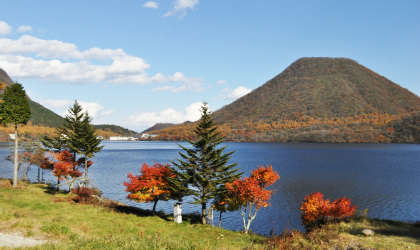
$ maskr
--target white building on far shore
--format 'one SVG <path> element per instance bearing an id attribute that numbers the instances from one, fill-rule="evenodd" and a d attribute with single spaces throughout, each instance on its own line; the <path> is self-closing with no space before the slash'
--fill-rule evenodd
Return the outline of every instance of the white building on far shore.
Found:
<path id="1" fill-rule="evenodd" d="M 127 141 L 131 138 L 129 137 L 125 137 L 117 136 L 113 136 L 115 137 L 110 137 L 110 141 Z"/>

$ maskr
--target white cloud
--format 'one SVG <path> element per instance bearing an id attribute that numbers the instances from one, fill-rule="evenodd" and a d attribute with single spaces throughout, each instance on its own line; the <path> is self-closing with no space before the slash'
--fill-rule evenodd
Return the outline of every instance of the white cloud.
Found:
<path id="1" fill-rule="evenodd" d="M 78 102 L 83 109 L 83 112 L 87 111 L 88 112 L 90 117 L 95 118 L 96 118 L 100 115 L 100 111 L 104 109 L 104 107 L 99 104 L 94 102 L 90 102 L 78 101 Z M 107 112 L 106 110 L 105 112 Z"/>
<path id="2" fill-rule="evenodd" d="M 181 123 L 187 121 L 193 122 L 198 120 L 201 116 L 201 109 L 202 103 L 198 102 L 192 104 L 186 108 L 184 112 L 178 111 L 171 108 L 158 112 L 146 112 L 133 115 L 128 117 L 128 121 L 133 124 L 133 123 L 141 127 L 148 127 L 152 126 L 157 123 L 176 123 L 174 124 Z"/>
<path id="3" fill-rule="evenodd" d="M 166 13 L 164 16 L 174 16 L 178 15 L 178 16 L 180 19 L 184 17 L 186 15 L 187 9 L 194 9 L 195 6 L 199 4 L 199 1 L 197 0 L 176 0 L 172 2 L 172 5 L 174 5 L 173 9 Z"/>
<path id="4" fill-rule="evenodd" d="M 158 7 L 158 3 L 153 1 L 150 1 L 146 2 L 143 6 L 143 7 L 157 9 Z"/>
<path id="5" fill-rule="evenodd" d="M 217 83 L 219 85 L 223 84 L 227 82 L 226 80 L 218 80 Z"/>
<path id="6" fill-rule="evenodd" d="M 40 101 L 41 104 L 50 109 L 55 109 L 68 108 L 72 105 L 73 101 L 67 100 L 56 100 L 46 99 L 48 100 L 44 100 Z"/>
<path id="7" fill-rule="evenodd" d="M 22 33 L 32 31 L 32 27 L 30 26 L 20 26 L 17 31 L 18 32 Z"/>
<path id="8" fill-rule="evenodd" d="M 2 36 L 6 35 L 10 33 L 12 29 L 13 28 L 6 23 L 7 22 L 1 21 L 0 22 L 0 36 Z"/>
<path id="9" fill-rule="evenodd" d="M 238 87 L 231 92 L 227 94 L 222 94 L 218 96 L 215 98 L 216 100 L 220 99 L 235 100 L 251 92 L 252 90 L 245 87 L 239 86 L 241 87 Z M 221 90 L 224 92 L 228 92 L 229 90 L 228 88 Z"/>
<path id="10" fill-rule="evenodd" d="M 110 110 L 102 112 L 101 111 L 101 115 L 110 115 L 114 113 L 114 110 Z"/>
<path id="11" fill-rule="evenodd" d="M 201 79 L 197 78 L 186 78 L 183 73 L 179 72 L 177 72 L 172 76 L 168 76 L 167 79 L 172 82 L 181 82 L 182 84 L 183 85 L 177 87 L 175 86 L 166 85 L 162 87 L 157 87 L 152 90 L 153 91 L 170 91 L 175 93 L 183 91 L 202 91 L 206 90 L 202 86 L 202 84 Z"/>
<path id="12" fill-rule="evenodd" d="M 232 92 L 227 95 L 227 99 L 237 99 L 251 92 L 252 90 L 245 87 L 240 86 L 232 91 Z"/>
<path id="13" fill-rule="evenodd" d="M 108 82 L 118 84 L 126 84 L 135 83 L 140 84 L 165 83 L 167 84 L 176 82 L 183 83 L 188 87 L 182 88 L 177 88 L 177 91 L 188 90 L 200 91 L 202 88 L 200 79 L 187 77 L 182 72 L 177 72 L 171 76 L 165 76 L 160 73 L 150 77 L 147 72 L 150 66 L 143 58 L 132 56 L 127 54 L 121 49 L 107 49 L 93 48 L 83 51 L 79 51 L 75 44 L 67 43 L 56 40 L 44 40 L 28 35 L 24 35 L 16 40 L 4 38 L 0 38 L 0 67 L 7 71 L 10 76 L 21 78 L 41 79 L 58 82 L 62 81 L 67 82 L 81 83 L 98 82 Z M 100 60 L 94 64 L 91 60 Z"/>
<path id="14" fill-rule="evenodd" d="M 64 117 L 69 114 L 68 109 L 73 106 L 74 100 L 56 100 L 49 99 L 45 100 L 40 100 L 39 102 L 44 106 L 58 113 L 63 117 Z M 79 105 L 83 108 L 82 112 L 88 111 L 90 117 L 95 118 L 97 118 L 101 116 L 108 115 L 112 114 L 114 112 L 113 110 L 109 110 L 101 112 L 104 108 L 104 107 L 99 104 L 94 102 L 90 102 L 78 101 Z"/>

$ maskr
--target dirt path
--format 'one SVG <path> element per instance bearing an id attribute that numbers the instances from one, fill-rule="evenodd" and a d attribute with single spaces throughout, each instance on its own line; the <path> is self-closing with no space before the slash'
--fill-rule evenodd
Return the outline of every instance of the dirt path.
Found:
<path id="1" fill-rule="evenodd" d="M 10 233 L 12 234 L 6 234 L 0 233 L 0 247 L 26 247 L 40 245 L 48 242 L 44 240 L 39 240 L 31 238 L 27 238 L 22 236 L 18 234 Z"/>

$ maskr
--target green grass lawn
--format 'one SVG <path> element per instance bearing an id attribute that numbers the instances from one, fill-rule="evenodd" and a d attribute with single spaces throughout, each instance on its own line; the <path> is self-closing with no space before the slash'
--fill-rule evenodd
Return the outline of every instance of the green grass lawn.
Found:
<path id="1" fill-rule="evenodd" d="M 262 249 L 261 243 L 264 237 L 256 235 L 248 235 L 207 225 L 195 224 L 192 219 L 184 216 L 184 222 L 179 224 L 174 223 L 172 216 L 161 213 L 156 216 L 152 216 L 150 211 L 120 206 L 112 208 L 74 203 L 68 201 L 69 194 L 52 190 L 43 185 L 30 184 L 19 189 L 0 187 L 0 232 L 4 233 L 11 232 L 19 232 L 24 235 L 46 239 L 50 239 L 52 243 L 33 248 L 46 249 L 242 249 L 253 246 Z"/>
<path id="2" fill-rule="evenodd" d="M 275 237 L 268 237 L 252 234 L 248 235 L 207 225 L 202 225 L 197 222 L 201 219 L 193 215 L 183 216 L 184 222 L 180 224 L 174 223 L 172 216 L 162 213 L 152 216 L 151 211 L 126 206 L 110 202 L 104 204 L 88 205 L 75 203 L 70 201 L 70 195 L 64 192 L 57 192 L 44 185 L 32 184 L 22 185 L 17 189 L 13 189 L 6 184 L 8 180 L 0 180 L 0 233 L 6 233 L 17 232 L 25 236 L 48 240 L 51 242 L 32 249 L 420 249 L 420 228 L 411 223 L 371 219 L 364 217 L 353 218 L 350 223 L 342 223 L 330 225 L 308 234 L 295 232 Z M 377 233 L 372 237 L 364 236 L 361 231 L 366 228 L 372 229 Z"/>

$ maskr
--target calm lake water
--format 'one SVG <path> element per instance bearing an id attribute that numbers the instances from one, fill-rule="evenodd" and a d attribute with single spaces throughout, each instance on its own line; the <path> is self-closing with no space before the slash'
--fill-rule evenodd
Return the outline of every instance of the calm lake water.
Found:
<path id="1" fill-rule="evenodd" d="M 251 230 L 261 234 L 268 234 L 275 227 L 275 231 L 279 232 L 286 227 L 302 230 L 299 208 L 304 196 L 318 191 L 324 194 L 324 198 L 332 200 L 345 196 L 351 199 L 353 204 L 358 206 L 360 210 L 367 209 L 370 217 L 410 221 L 420 219 L 420 145 L 416 144 L 328 144 L 306 143 L 224 143 L 228 146 L 225 152 L 236 151 L 232 156 L 230 163 L 239 163 L 237 167 L 248 177 L 251 171 L 261 165 L 271 164 L 281 177 L 271 189 L 277 190 L 272 197 L 271 206 L 260 210 L 251 225 Z M 136 203 L 126 199 L 127 194 L 122 182 L 127 181 L 128 172 L 138 174 L 142 163 L 169 163 L 168 159 L 179 158 L 180 147 L 174 142 L 103 142 L 104 148 L 93 160 L 94 164 L 89 171 L 89 177 L 93 179 L 97 187 L 102 191 L 104 196 L 134 206 L 151 209 L 153 204 Z M 13 178 L 13 164 L 2 159 L 9 153 L 9 146 L 0 145 L 0 177 Z M 236 212 L 223 214 L 222 227 L 233 230 L 243 230 L 242 217 Z M 156 208 L 172 214 L 174 201 L 164 202 L 160 201 Z M 200 210 L 199 205 L 192 205 L 183 201 L 183 214 Z M 30 173 L 31 180 L 35 181 L 36 167 Z M 56 181 L 55 177 L 48 175 L 47 180 Z M 218 212 L 215 216 L 215 225 L 218 221 Z M 188 143 L 181 144 L 189 148 Z"/>

